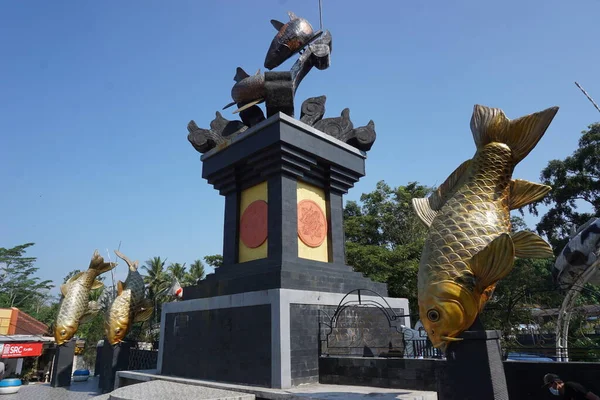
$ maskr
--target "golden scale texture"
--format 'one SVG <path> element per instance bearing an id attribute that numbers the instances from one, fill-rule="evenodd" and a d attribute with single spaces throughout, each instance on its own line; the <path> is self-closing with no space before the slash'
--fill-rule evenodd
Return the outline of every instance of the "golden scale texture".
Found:
<path id="1" fill-rule="evenodd" d="M 474 276 L 465 261 L 483 249 L 501 233 L 510 231 L 510 220 L 508 206 L 508 193 L 513 166 L 510 149 L 505 144 L 493 143 L 486 146 L 472 161 L 473 176 L 442 208 L 439 213 L 440 218 L 436 218 L 430 227 L 429 237 L 426 242 L 422 258 L 425 262 L 419 273 L 419 290 L 425 290 L 428 285 L 445 280 L 451 280 L 468 285 L 469 290 L 474 290 Z"/>

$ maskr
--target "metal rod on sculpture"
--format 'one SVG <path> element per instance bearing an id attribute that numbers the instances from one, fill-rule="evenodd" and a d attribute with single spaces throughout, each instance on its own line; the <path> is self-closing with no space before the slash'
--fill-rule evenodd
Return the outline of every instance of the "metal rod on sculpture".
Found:
<path id="1" fill-rule="evenodd" d="M 600 108 L 588 94 L 576 81 L 575 83 L 578 87 L 590 101 L 599 112 L 600 112 Z"/>
<path id="2" fill-rule="evenodd" d="M 320 26 L 320 30 L 324 29 L 323 28 L 322 15 L 322 0 L 319 0 L 319 12 Z"/>

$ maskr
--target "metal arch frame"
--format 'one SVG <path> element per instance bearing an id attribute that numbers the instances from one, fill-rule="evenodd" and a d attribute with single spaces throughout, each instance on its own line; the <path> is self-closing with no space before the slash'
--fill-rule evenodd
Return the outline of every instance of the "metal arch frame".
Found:
<path id="1" fill-rule="evenodd" d="M 572 284 L 569 289 L 558 312 L 558 318 L 555 331 L 556 333 L 556 345 L 557 361 L 562 362 L 569 362 L 568 351 L 568 330 L 573 308 L 576 300 L 579 295 L 589 281 L 596 273 L 600 272 L 600 258 L 579 275 L 579 276 Z"/>
<path id="2" fill-rule="evenodd" d="M 326 324 L 330 330 L 328 336 L 336 325 L 342 311 L 349 307 L 376 307 L 382 312 L 388 321 L 388 325 L 390 328 L 394 327 L 398 333 L 402 333 L 401 330 L 406 327 L 404 325 L 400 325 L 400 330 L 398 330 L 398 325 L 392 325 L 392 323 L 401 319 L 399 318 L 411 317 L 410 314 L 397 315 L 387 301 L 378 293 L 369 289 L 354 289 L 346 294 L 340 301 L 333 315 L 330 319 L 328 324 Z M 369 299 L 363 299 L 360 292 L 368 292 L 382 300 L 385 306 L 377 301 Z M 348 296 L 356 292 L 358 300 L 351 300 L 345 301 Z M 329 317 L 329 316 L 324 310 L 323 312 Z"/>

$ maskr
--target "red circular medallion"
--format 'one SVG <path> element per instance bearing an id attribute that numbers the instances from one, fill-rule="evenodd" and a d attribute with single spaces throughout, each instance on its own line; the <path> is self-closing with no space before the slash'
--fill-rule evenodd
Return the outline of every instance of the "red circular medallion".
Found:
<path id="1" fill-rule="evenodd" d="M 327 220 L 320 206 L 315 202 L 311 200 L 303 200 L 298 203 L 298 236 L 308 247 L 317 247 L 321 245 L 325 239 L 327 234 Z"/>
<path id="2" fill-rule="evenodd" d="M 249 248 L 256 248 L 263 244 L 267 238 L 268 228 L 268 204 L 263 200 L 256 200 L 249 205 L 245 210 L 242 215 L 240 223 L 240 240 Z"/>

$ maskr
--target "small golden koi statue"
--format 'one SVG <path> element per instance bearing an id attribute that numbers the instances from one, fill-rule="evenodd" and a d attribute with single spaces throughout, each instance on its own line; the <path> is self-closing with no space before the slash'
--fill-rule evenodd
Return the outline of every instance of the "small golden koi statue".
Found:
<path id="1" fill-rule="evenodd" d="M 100 312 L 100 305 L 95 301 L 89 301 L 90 290 L 103 288 L 104 284 L 96 278 L 100 275 L 116 267 L 117 263 L 106 263 L 96 249 L 90 262 L 88 270 L 79 273 L 72 277 L 64 284 L 60 288 L 61 292 L 64 297 L 61 300 L 54 330 L 54 336 L 57 345 L 61 345 L 69 341 L 76 333 L 80 325 L 92 319 L 96 313 Z"/>
<path id="2" fill-rule="evenodd" d="M 528 258 L 551 258 L 553 254 L 551 246 L 539 236 L 529 231 L 511 233 L 510 210 L 517 209 L 541 199 L 552 189 L 548 186 L 511 178 L 515 166 L 528 155 L 544 134 L 557 112 L 558 106 L 510 121 L 500 109 L 475 105 L 470 125 L 477 150 L 473 158 L 462 163 L 430 197 L 413 199 L 413 208 L 421 220 L 429 229 L 421 256 L 418 274 L 418 298 L 420 319 L 433 345 L 445 352 L 449 342 L 462 340 L 458 336 L 472 325 L 493 293 L 498 281 L 506 277 L 513 267 L 515 257 Z"/>
<path id="3" fill-rule="evenodd" d="M 148 320 L 151 316 L 154 309 L 152 301 L 144 297 L 145 293 L 145 286 L 142 277 L 138 271 L 139 261 L 132 262 L 124 255 L 118 251 L 114 251 L 119 258 L 125 261 L 129 269 L 125 282 L 118 281 L 117 286 L 117 295 L 105 316 L 105 334 L 108 341 L 112 346 L 122 342 L 131 329 L 134 323 Z"/>

